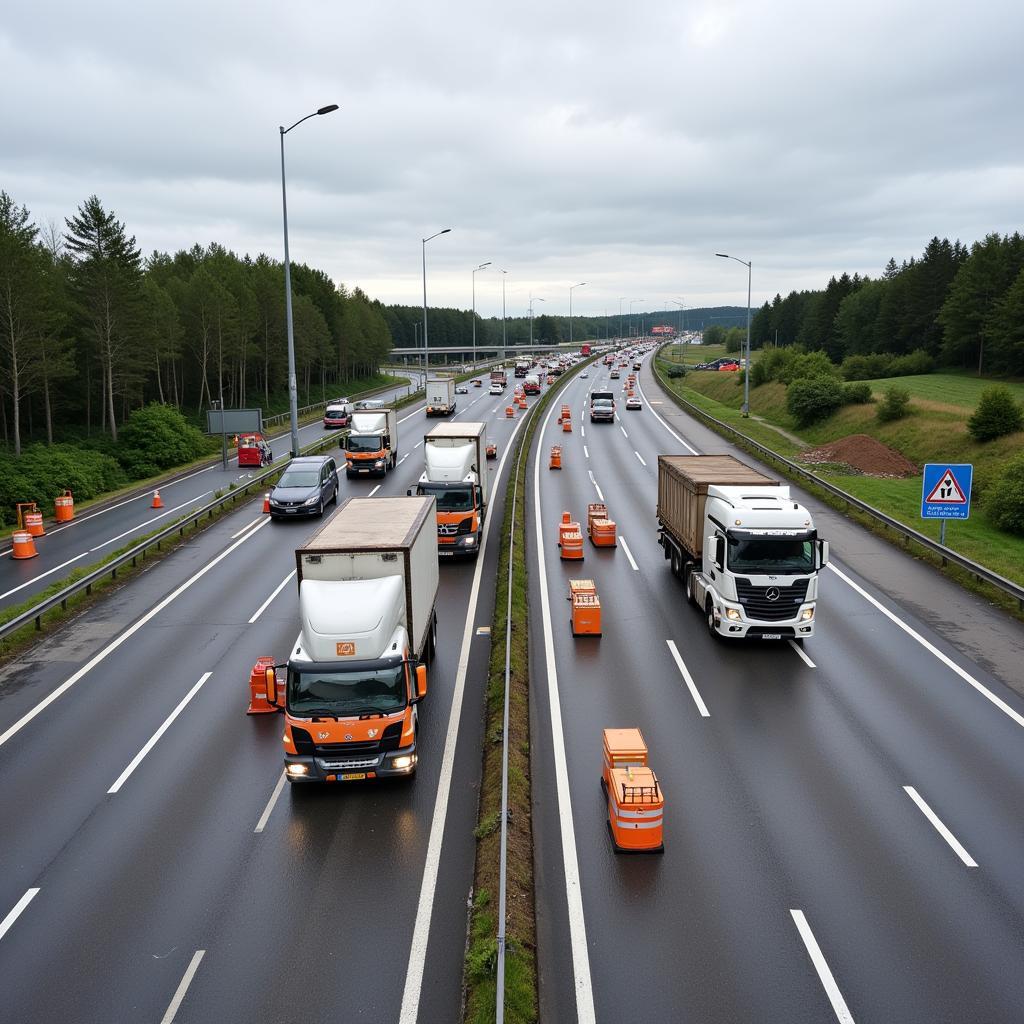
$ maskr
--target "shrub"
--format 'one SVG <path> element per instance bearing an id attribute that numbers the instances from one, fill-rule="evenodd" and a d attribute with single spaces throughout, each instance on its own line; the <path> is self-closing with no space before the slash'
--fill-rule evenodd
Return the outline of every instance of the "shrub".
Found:
<path id="1" fill-rule="evenodd" d="M 777 378 L 783 383 L 788 384 L 798 379 L 820 377 L 838 377 L 839 370 L 824 352 L 814 352 L 798 354 L 789 361 L 788 365 L 782 368 Z"/>
<path id="2" fill-rule="evenodd" d="M 788 386 L 786 396 L 787 408 L 799 426 L 805 426 L 826 418 L 836 411 L 843 403 L 842 383 L 834 377 L 822 375 L 797 379 Z"/>
<path id="3" fill-rule="evenodd" d="M 872 391 L 870 385 L 865 381 L 846 382 L 842 387 L 843 404 L 865 404 L 872 401 Z"/>
<path id="4" fill-rule="evenodd" d="M 802 355 L 804 350 L 798 346 L 780 348 L 774 348 L 763 353 L 755 365 L 755 369 L 760 366 L 764 375 L 764 382 L 772 380 L 782 380 L 787 373 L 790 365 L 798 356 Z"/>
<path id="5" fill-rule="evenodd" d="M 213 451 L 216 446 L 214 440 L 206 437 L 195 427 L 189 424 L 178 410 L 169 406 L 153 403 L 131 413 L 121 433 L 117 454 L 118 459 L 130 476 L 137 479 L 155 475 L 163 470 L 185 464 Z"/>
<path id="6" fill-rule="evenodd" d="M 883 353 L 863 355 L 852 355 L 845 358 L 841 366 L 841 372 L 844 379 L 848 381 L 855 381 L 879 379 L 890 375 L 889 371 L 893 356 Z"/>
<path id="7" fill-rule="evenodd" d="M 1001 385 L 986 389 L 982 392 L 977 409 L 968 421 L 968 430 L 976 441 L 985 442 L 1020 430 L 1024 421 L 1021 408 L 1014 400 L 1008 388 Z"/>
<path id="8" fill-rule="evenodd" d="M 877 407 L 876 414 L 879 422 L 891 422 L 902 418 L 908 414 L 909 410 L 910 394 L 909 390 L 904 387 L 892 384 L 886 391 L 882 400 Z"/>
<path id="9" fill-rule="evenodd" d="M 986 514 L 998 528 L 1014 533 L 1024 535 L 1024 454 L 1019 454 L 1008 462 L 1003 472 L 987 492 L 985 502 Z"/>
<path id="10" fill-rule="evenodd" d="M 763 356 L 752 364 L 751 369 L 751 386 L 756 388 L 766 383 L 771 379 L 769 375 L 766 359 Z"/>
<path id="11" fill-rule="evenodd" d="M 932 372 L 934 368 L 934 359 L 924 349 L 918 349 L 911 353 L 897 357 L 893 360 L 889 368 L 888 376 L 906 376 L 927 374 Z"/>
<path id="12" fill-rule="evenodd" d="M 669 367 L 667 371 L 667 376 L 672 379 L 685 377 L 687 371 L 684 365 L 678 364 Z"/>

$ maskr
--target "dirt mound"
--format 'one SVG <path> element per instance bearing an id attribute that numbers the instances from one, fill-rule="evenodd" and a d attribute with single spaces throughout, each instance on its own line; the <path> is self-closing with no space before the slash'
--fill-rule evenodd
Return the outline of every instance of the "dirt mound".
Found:
<path id="1" fill-rule="evenodd" d="M 801 452 L 798 457 L 800 461 L 813 465 L 828 464 L 839 464 L 848 466 L 858 472 L 868 475 L 882 477 L 904 477 L 917 474 L 918 468 L 898 452 L 867 435 L 858 434 L 848 436 L 826 445 Z"/>

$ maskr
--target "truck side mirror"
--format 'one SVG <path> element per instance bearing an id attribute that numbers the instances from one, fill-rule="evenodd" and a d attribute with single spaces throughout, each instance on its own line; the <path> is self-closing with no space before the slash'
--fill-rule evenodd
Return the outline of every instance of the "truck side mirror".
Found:
<path id="1" fill-rule="evenodd" d="M 416 693 L 417 699 L 421 699 L 427 694 L 427 670 L 426 666 L 421 664 L 416 667 Z"/>
<path id="2" fill-rule="evenodd" d="M 478 508 L 482 509 L 484 505 L 483 498 L 482 490 L 482 486 L 476 485 L 475 489 L 476 495 L 476 503 Z"/>
<path id="3" fill-rule="evenodd" d="M 267 703 L 277 706 L 277 700 L 276 687 L 277 677 L 276 670 L 273 666 L 268 666 L 265 671 L 265 696 Z"/>
<path id="4" fill-rule="evenodd" d="M 817 542 L 818 550 L 818 568 L 820 569 L 825 567 L 829 562 L 830 553 L 829 542 L 827 541 L 820 540 Z"/>
<path id="5" fill-rule="evenodd" d="M 413 494 L 413 492 L 411 488 L 408 488 L 406 494 L 407 492 L 407 496 L 412 496 Z"/>

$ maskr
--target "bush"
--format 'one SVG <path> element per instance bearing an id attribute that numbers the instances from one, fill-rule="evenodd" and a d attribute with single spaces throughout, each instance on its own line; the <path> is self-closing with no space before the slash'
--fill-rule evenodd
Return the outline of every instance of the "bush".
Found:
<path id="1" fill-rule="evenodd" d="M 58 444 L 53 446 L 33 445 L 25 448 L 20 458 L 9 455 L 0 456 L 0 524 L 9 524 L 16 521 L 15 504 L 34 500 L 46 516 L 52 512 L 53 498 L 70 488 L 76 500 L 83 501 L 123 486 L 128 482 L 124 472 L 116 460 L 105 454 L 68 444 Z"/>
<path id="2" fill-rule="evenodd" d="M 872 390 L 869 384 L 865 381 L 856 381 L 843 384 L 842 388 L 843 404 L 865 404 L 872 401 Z"/>
<path id="3" fill-rule="evenodd" d="M 902 418 L 908 414 L 909 410 L 910 394 L 909 390 L 902 386 L 892 385 L 887 389 L 883 398 L 879 404 L 876 413 L 879 422 L 891 422 Z"/>
<path id="4" fill-rule="evenodd" d="M 766 383 L 771 379 L 769 375 L 768 364 L 763 356 L 752 364 L 751 369 L 751 386 L 756 388 Z"/>
<path id="5" fill-rule="evenodd" d="M 783 383 L 788 384 L 798 379 L 820 377 L 838 377 L 839 370 L 824 352 L 814 352 L 798 354 L 789 361 L 788 365 L 782 368 L 777 378 Z"/>
<path id="6" fill-rule="evenodd" d="M 864 355 L 852 355 L 845 358 L 841 366 L 841 372 L 844 379 L 848 381 L 859 381 L 883 378 L 890 375 L 889 371 L 893 360 L 891 355 L 883 353 Z"/>
<path id="7" fill-rule="evenodd" d="M 968 430 L 976 441 L 985 442 L 1020 430 L 1024 421 L 1021 408 L 1014 400 L 1009 388 L 999 385 L 983 391 L 977 408 L 968 421 Z"/>
<path id="8" fill-rule="evenodd" d="M 985 500 L 985 509 L 988 516 L 998 528 L 1014 533 L 1024 535 L 1024 454 L 1019 454 L 1008 462 L 1006 468 L 987 492 Z"/>
<path id="9" fill-rule="evenodd" d="M 684 365 L 678 364 L 676 365 L 671 365 L 667 371 L 667 377 L 673 379 L 685 377 L 687 371 Z"/>
<path id="10" fill-rule="evenodd" d="M 799 426 L 806 426 L 832 415 L 843 403 L 842 383 L 833 376 L 814 376 L 795 380 L 788 386 L 786 396 L 787 408 Z"/>
<path id="11" fill-rule="evenodd" d="M 932 372 L 934 368 L 934 360 L 925 350 L 919 349 L 909 354 L 897 357 L 893 359 L 888 372 L 888 376 L 906 376 L 927 374 Z"/>
<path id="12" fill-rule="evenodd" d="M 173 407 L 153 403 L 131 413 L 120 435 L 117 457 L 128 474 L 135 479 L 153 476 L 164 470 L 188 463 L 215 450 L 217 443 L 189 424 L 181 413 Z"/>

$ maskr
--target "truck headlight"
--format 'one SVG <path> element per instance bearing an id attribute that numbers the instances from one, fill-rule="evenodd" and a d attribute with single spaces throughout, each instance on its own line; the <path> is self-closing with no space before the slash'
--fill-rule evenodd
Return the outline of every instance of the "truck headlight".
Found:
<path id="1" fill-rule="evenodd" d="M 731 607 L 726 607 L 725 611 L 726 613 L 726 617 L 731 620 L 740 620 L 741 616 L 739 610 Z"/>
<path id="2" fill-rule="evenodd" d="M 378 459 L 375 463 L 375 468 L 382 468 L 384 465 L 384 460 L 380 459 Z"/>
<path id="3" fill-rule="evenodd" d="M 808 621 L 814 618 L 814 607 L 809 607 L 802 610 L 800 617 L 801 621 Z"/>
<path id="4" fill-rule="evenodd" d="M 464 538 L 462 542 L 464 546 L 468 547 L 475 546 L 476 542 L 476 536 L 471 535 Z"/>
<path id="5" fill-rule="evenodd" d="M 288 764 L 286 770 L 288 775 L 295 776 L 302 776 L 308 774 L 308 766 L 303 764 Z"/>
<path id="6" fill-rule="evenodd" d="M 391 764 L 392 768 L 398 770 L 409 768 L 415 763 L 415 755 L 402 755 L 392 759 Z"/>

